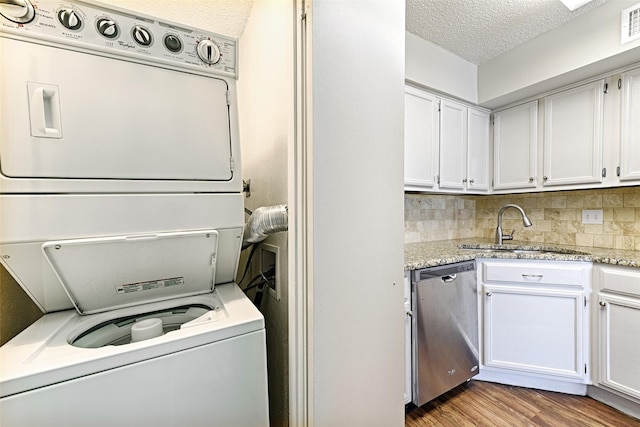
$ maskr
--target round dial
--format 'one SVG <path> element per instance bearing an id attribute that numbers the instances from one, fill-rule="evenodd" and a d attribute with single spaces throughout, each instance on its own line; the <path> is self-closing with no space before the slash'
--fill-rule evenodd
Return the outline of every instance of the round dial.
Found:
<path id="1" fill-rule="evenodd" d="M 208 39 L 200 41 L 197 45 L 196 50 L 198 55 L 201 60 L 207 64 L 215 64 L 219 61 L 221 56 L 219 48 L 214 42 Z"/>
<path id="2" fill-rule="evenodd" d="M 136 43 L 142 46 L 146 47 L 150 46 L 153 42 L 153 37 L 151 33 L 148 29 L 144 27 L 139 25 L 135 25 L 132 30 L 132 37 Z"/>
<path id="3" fill-rule="evenodd" d="M 82 21 L 78 15 L 73 9 L 67 8 L 63 8 L 58 11 L 57 16 L 60 23 L 66 28 L 70 30 L 76 30 L 80 29 L 82 25 Z"/>
<path id="4" fill-rule="evenodd" d="M 164 38 L 164 44 L 166 48 L 170 51 L 174 53 L 180 52 L 182 49 L 183 45 L 181 39 L 176 35 L 171 34 L 167 34 Z"/>
<path id="5" fill-rule="evenodd" d="M 119 28 L 116 22 L 109 18 L 99 18 L 96 23 L 96 28 L 99 33 L 104 37 L 112 39 L 118 37 L 119 33 Z"/>
<path id="6" fill-rule="evenodd" d="M 22 24 L 30 22 L 34 19 L 35 15 L 34 7 L 29 0 L 13 0 L 9 1 L 0 1 L 0 15 L 13 22 Z"/>

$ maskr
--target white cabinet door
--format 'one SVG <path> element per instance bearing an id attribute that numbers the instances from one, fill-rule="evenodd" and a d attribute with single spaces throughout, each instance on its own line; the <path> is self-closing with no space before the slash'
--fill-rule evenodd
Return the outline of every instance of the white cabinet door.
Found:
<path id="1" fill-rule="evenodd" d="M 623 87 L 621 113 L 622 111 L 621 124 L 621 145 L 620 180 L 640 180 L 640 68 L 623 74 L 622 79 Z"/>
<path id="2" fill-rule="evenodd" d="M 537 149 L 537 116 L 538 104 L 536 100 L 521 105 L 500 111 L 494 114 L 494 190 L 510 189 L 536 188 Z"/>
<path id="3" fill-rule="evenodd" d="M 599 354 L 600 363 L 599 370 L 599 383 L 613 389 L 640 400 L 640 334 L 640 298 L 629 298 L 603 293 L 598 298 L 600 308 L 599 319 Z"/>
<path id="4" fill-rule="evenodd" d="M 405 86 L 405 112 L 404 161 L 405 188 L 424 189 L 430 189 L 435 187 L 438 162 L 439 121 L 438 112 L 438 100 L 435 96 L 420 90 L 407 86 Z"/>
<path id="5" fill-rule="evenodd" d="M 468 128 L 467 151 L 467 168 L 466 181 L 467 189 L 471 191 L 478 191 L 487 192 L 490 188 L 489 166 L 490 144 L 490 114 L 486 111 L 468 108 Z"/>
<path id="6" fill-rule="evenodd" d="M 636 399 L 640 403 L 640 269 L 629 267 L 606 265 L 597 265 L 594 269 L 594 276 L 599 294 L 595 300 L 597 304 L 595 308 L 597 325 L 596 346 L 598 358 L 598 385 Z"/>
<path id="7" fill-rule="evenodd" d="M 573 379 L 584 379 L 586 364 L 583 359 L 583 308 L 584 292 L 575 290 L 563 290 L 514 286 L 484 285 L 484 308 L 483 323 L 484 365 L 488 367 L 500 368 L 531 373 L 543 374 Z"/>
<path id="8" fill-rule="evenodd" d="M 602 159 L 603 131 L 602 132 L 603 115 L 604 79 L 568 90 L 546 97 L 544 102 L 545 110 L 544 165 L 543 185 L 547 186 L 577 184 L 596 184 L 601 183 L 603 178 Z"/>
<path id="9" fill-rule="evenodd" d="M 441 100 L 440 123 L 440 166 L 439 173 L 440 177 L 439 188 L 444 189 L 461 190 L 465 190 L 466 168 L 467 122 L 467 107 L 461 104 L 448 100 Z"/>

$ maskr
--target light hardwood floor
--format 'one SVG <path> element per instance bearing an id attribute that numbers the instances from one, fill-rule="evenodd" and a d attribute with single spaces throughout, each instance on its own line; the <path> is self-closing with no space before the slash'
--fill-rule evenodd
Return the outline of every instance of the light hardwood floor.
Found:
<path id="1" fill-rule="evenodd" d="M 470 381 L 434 400 L 407 413 L 405 419 L 405 427 L 465 427 L 469 426 L 488 427 L 602 427 L 640 427 L 640 421 L 588 397 L 567 395 L 558 393 L 515 387 L 480 381 Z"/>

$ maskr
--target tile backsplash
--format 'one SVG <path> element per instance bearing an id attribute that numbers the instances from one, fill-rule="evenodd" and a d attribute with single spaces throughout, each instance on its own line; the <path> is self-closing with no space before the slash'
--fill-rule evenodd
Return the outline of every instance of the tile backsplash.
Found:
<path id="1" fill-rule="evenodd" d="M 498 212 L 504 204 L 513 203 L 521 205 L 534 225 L 525 229 L 519 212 L 514 209 L 505 210 L 503 217 L 503 229 L 509 233 L 515 229 L 515 240 L 537 243 L 574 245 L 592 247 L 640 250 L 640 186 L 604 189 L 480 196 L 443 195 L 431 194 L 405 194 L 405 243 L 476 237 L 493 239 L 496 230 Z M 603 224 L 582 224 L 582 210 L 603 209 Z"/>

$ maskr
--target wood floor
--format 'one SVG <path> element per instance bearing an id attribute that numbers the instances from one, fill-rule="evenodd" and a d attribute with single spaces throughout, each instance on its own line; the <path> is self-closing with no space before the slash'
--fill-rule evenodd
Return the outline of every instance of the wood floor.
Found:
<path id="1" fill-rule="evenodd" d="M 405 427 L 465 427 L 469 426 L 496 427 L 536 427 L 540 426 L 551 427 L 640 427 L 640 421 L 588 397 L 570 395 L 503 385 L 480 381 L 470 381 L 434 400 L 407 413 L 405 419 Z"/>

